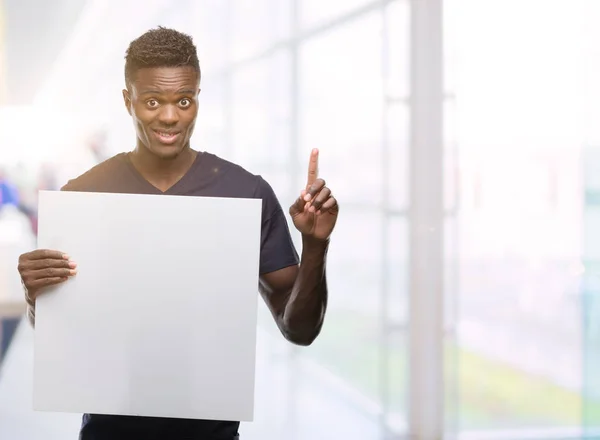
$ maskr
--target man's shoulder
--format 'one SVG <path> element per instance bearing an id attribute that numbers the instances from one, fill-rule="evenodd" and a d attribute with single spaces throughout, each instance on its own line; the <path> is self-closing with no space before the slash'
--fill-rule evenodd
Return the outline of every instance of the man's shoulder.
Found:
<path id="1" fill-rule="evenodd" d="M 241 165 L 211 153 L 203 153 L 206 159 L 209 163 L 210 169 L 217 175 L 221 176 L 223 182 L 229 182 L 233 183 L 235 187 L 246 192 L 250 192 L 254 197 L 259 198 L 264 196 L 266 191 L 270 191 L 270 186 L 262 175 L 253 173 Z"/>
<path id="2" fill-rule="evenodd" d="M 105 184 L 114 180 L 115 174 L 121 171 L 126 163 L 124 161 L 126 153 L 120 153 L 94 166 L 79 176 L 69 180 L 61 189 L 63 191 L 96 191 L 100 187 L 104 186 Z"/>
<path id="3" fill-rule="evenodd" d="M 225 174 L 231 173 L 237 177 L 251 179 L 259 179 L 260 176 L 251 172 L 245 168 L 241 165 L 233 162 L 217 155 L 213 153 L 204 152 L 203 154 L 212 167 L 217 171 L 219 171 Z"/>

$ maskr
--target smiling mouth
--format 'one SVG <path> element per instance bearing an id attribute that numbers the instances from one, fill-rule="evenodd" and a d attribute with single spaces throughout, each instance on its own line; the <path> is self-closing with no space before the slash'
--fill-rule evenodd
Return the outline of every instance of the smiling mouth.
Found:
<path id="1" fill-rule="evenodd" d="M 180 134 L 180 132 L 173 132 L 157 130 L 153 130 L 153 131 L 160 142 L 164 144 L 173 144 L 177 139 Z"/>

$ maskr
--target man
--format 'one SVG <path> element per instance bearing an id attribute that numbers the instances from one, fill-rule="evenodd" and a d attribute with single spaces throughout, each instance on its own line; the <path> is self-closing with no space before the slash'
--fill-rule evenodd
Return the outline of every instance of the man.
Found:
<path id="1" fill-rule="evenodd" d="M 260 292 L 284 337 L 297 345 L 310 345 L 321 331 L 327 305 L 326 258 L 330 237 L 338 217 L 338 205 L 324 181 L 317 176 L 318 151 L 314 149 L 310 158 L 307 184 L 289 210 L 294 226 L 302 233 L 302 252 L 300 260 L 292 242 L 284 213 L 272 189 L 264 179 L 210 153 L 195 151 L 189 146 L 197 115 L 200 78 L 200 69 L 196 49 L 190 37 L 174 30 L 160 27 L 149 31 L 132 42 L 127 50 L 125 66 L 126 89 L 122 92 L 126 109 L 132 118 L 137 135 L 137 144 L 133 151 L 116 155 L 66 184 L 61 190 L 74 191 L 225 197 L 261 198 L 263 202 L 260 259 Z M 239 423 L 231 421 L 206 421 L 98 415 L 84 415 L 80 439 L 85 440 L 130 438 L 135 439 L 163 439 L 232 440 L 238 438 Z M 25 289 L 31 324 L 35 324 L 35 300 L 49 286 L 60 283 L 76 274 L 76 264 L 58 250 L 37 250 L 20 256 L 19 269 Z"/>

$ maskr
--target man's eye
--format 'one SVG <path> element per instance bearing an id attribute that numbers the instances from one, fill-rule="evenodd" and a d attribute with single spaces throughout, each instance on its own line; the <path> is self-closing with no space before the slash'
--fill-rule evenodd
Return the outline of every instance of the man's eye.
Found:
<path id="1" fill-rule="evenodd" d="M 158 101 L 154 100 L 156 99 L 152 99 L 147 101 L 147 105 L 152 108 L 157 107 L 158 105 Z"/>
<path id="2" fill-rule="evenodd" d="M 187 98 L 183 98 L 180 102 L 180 105 L 183 107 L 189 107 L 191 104 L 191 100 Z"/>

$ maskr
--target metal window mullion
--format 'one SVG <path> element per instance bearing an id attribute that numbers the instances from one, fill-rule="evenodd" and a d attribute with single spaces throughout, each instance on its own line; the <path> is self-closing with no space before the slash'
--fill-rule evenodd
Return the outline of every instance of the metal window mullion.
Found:
<path id="1" fill-rule="evenodd" d="M 289 175 L 292 191 L 299 182 L 298 160 L 300 156 L 300 127 L 299 72 L 299 59 L 298 40 L 296 36 L 299 31 L 300 0 L 291 0 L 291 5 L 291 43 L 288 47 L 290 54 L 290 72 L 291 76 L 290 85 L 290 130 Z M 300 440 L 298 436 L 298 430 L 295 425 L 298 419 L 298 405 L 300 382 L 302 376 L 299 372 L 300 366 L 298 360 L 299 353 L 297 346 L 288 346 L 288 357 L 288 400 L 286 431 L 291 435 L 291 440 Z"/>
<path id="2" fill-rule="evenodd" d="M 319 37 L 333 29 L 341 27 L 380 8 L 382 4 L 389 4 L 395 2 L 404 0 L 373 0 L 363 6 L 341 15 L 333 19 L 322 24 L 311 27 L 307 29 L 301 29 L 299 19 L 296 28 L 296 32 L 292 33 L 289 38 L 281 39 L 266 47 L 246 57 L 228 64 L 211 76 L 223 76 L 227 70 L 236 70 L 260 60 L 271 56 L 279 50 L 289 48 L 297 45 L 310 39 Z"/>
<path id="3" fill-rule="evenodd" d="M 443 274 L 443 103 L 442 0 L 412 0 L 411 5 L 411 62 L 411 95 L 412 99 L 410 129 L 410 202 L 409 275 L 410 279 L 409 338 L 409 438 L 417 440 L 441 440 L 444 434 L 444 388 L 443 323 L 444 319 Z"/>
<path id="4" fill-rule="evenodd" d="M 389 279 L 391 270 L 389 259 L 389 229 L 391 224 L 389 184 L 390 177 L 389 168 L 390 164 L 389 117 L 390 102 L 386 99 L 388 95 L 389 53 L 389 47 L 387 17 L 387 2 L 381 2 L 381 20 L 382 26 L 381 37 L 382 101 L 381 149 L 382 203 L 381 250 L 381 282 L 379 319 L 380 325 L 379 356 L 379 397 L 381 408 L 379 419 L 379 427 L 382 438 L 386 439 L 391 436 L 388 424 L 391 405 L 390 386 L 390 337 L 388 308 L 390 293 Z"/>

